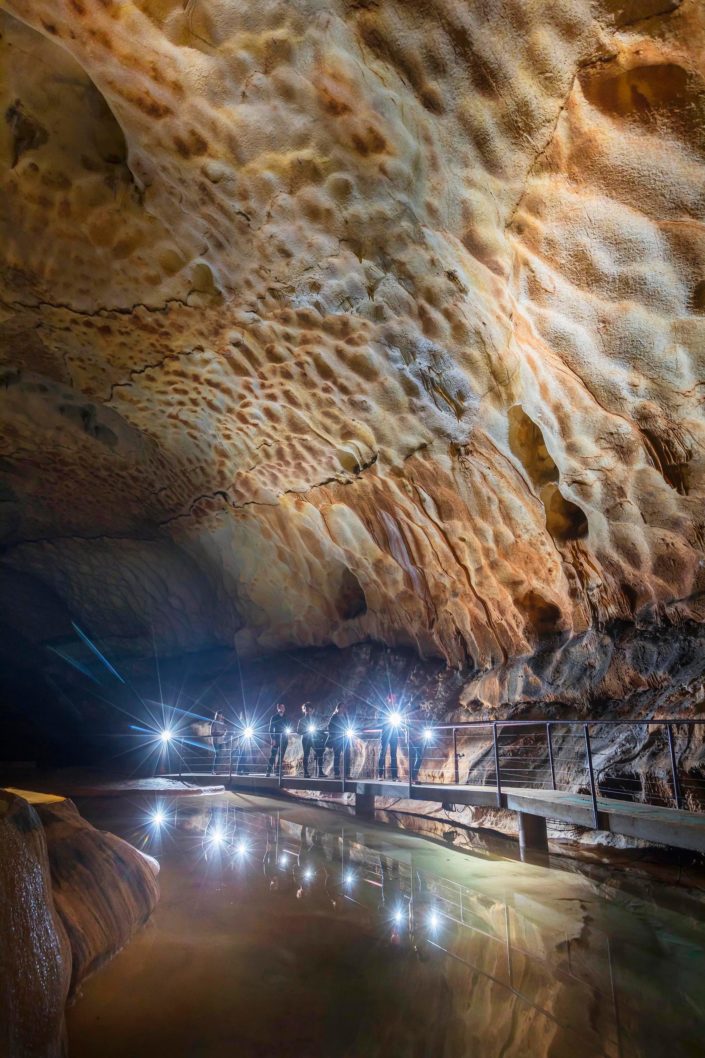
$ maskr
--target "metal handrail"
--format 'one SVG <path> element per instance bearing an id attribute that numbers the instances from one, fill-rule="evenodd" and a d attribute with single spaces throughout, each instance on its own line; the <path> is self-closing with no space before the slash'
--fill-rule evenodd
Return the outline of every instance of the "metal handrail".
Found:
<path id="1" fill-rule="evenodd" d="M 689 730 L 705 724 L 705 720 L 666 718 L 646 718 L 642 720 L 602 720 L 544 719 L 481 720 L 441 723 L 402 716 L 394 743 L 394 756 L 391 760 L 393 782 L 404 769 L 403 752 L 400 770 L 396 758 L 397 747 L 406 749 L 407 788 L 411 799 L 419 768 L 417 755 L 412 766 L 412 757 L 422 745 L 421 762 L 429 758 L 441 761 L 441 773 L 450 764 L 455 785 L 489 786 L 496 788 L 497 807 L 501 807 L 506 789 L 536 787 L 559 791 L 559 767 L 567 765 L 574 774 L 576 765 L 586 770 L 586 783 L 563 782 L 564 791 L 587 786 L 592 806 L 594 827 L 599 825 L 599 797 L 617 794 L 618 799 L 640 800 L 649 805 L 649 790 L 663 786 L 664 774 L 654 772 L 650 780 L 648 769 L 638 778 L 627 773 L 613 777 L 611 788 L 605 784 L 605 773 L 620 764 L 619 758 L 600 764 L 601 749 L 595 759 L 595 733 L 599 728 L 663 729 L 672 793 L 668 798 L 678 810 L 705 811 L 705 779 L 696 772 L 683 779 L 674 741 L 674 730 L 681 726 Z M 389 732 L 389 725 L 355 727 L 354 735 L 338 738 L 338 763 L 342 762 L 342 774 L 318 776 L 339 783 L 341 791 L 346 793 L 346 781 L 361 780 L 367 776 L 352 774 L 348 764 L 352 742 L 365 742 Z M 466 756 L 459 749 L 459 741 L 476 732 L 486 735 L 489 743 L 470 756 L 470 770 L 480 769 L 481 775 L 460 781 L 459 759 Z M 232 729 L 225 738 L 229 745 L 226 760 L 228 780 L 234 780 L 233 759 L 237 753 L 244 757 L 243 729 Z M 279 786 L 285 785 L 292 762 L 285 763 L 280 744 L 278 748 L 276 778 Z M 291 740 L 302 736 L 293 730 L 287 734 L 260 733 L 258 739 L 272 748 L 275 738 Z M 432 751 L 448 734 L 452 735 L 452 752 L 432 758 Z M 193 743 L 200 738 L 204 749 L 212 736 L 177 736 L 176 740 Z M 425 785 L 451 785 L 441 776 L 422 780 Z M 267 754 L 260 746 L 259 755 L 263 764 Z M 430 734 L 429 740 L 419 736 L 421 730 Z M 373 772 L 380 773 L 381 757 Z M 688 788 L 688 796 L 684 796 L 684 781 Z M 508 744 L 507 739 L 518 740 L 516 744 Z M 180 760 L 179 775 L 185 770 Z M 250 771 L 254 766 L 250 760 L 247 767 Z"/>

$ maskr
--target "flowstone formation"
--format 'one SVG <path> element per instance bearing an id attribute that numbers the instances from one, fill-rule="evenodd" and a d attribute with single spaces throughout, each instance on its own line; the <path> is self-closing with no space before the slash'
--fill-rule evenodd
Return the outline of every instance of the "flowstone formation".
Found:
<path id="1" fill-rule="evenodd" d="M 698 0 L 273 0 L 235 4 L 220 0 L 5 0 L 0 18 L 2 439 L 3 645 L 15 664 L 36 664 L 36 647 L 48 644 L 82 658 L 70 621 L 88 629 L 115 658 L 238 648 L 241 657 L 303 646 L 347 646 L 371 639 L 434 657 L 490 682 L 553 643 L 564 647 L 611 627 L 639 629 L 688 624 L 691 639 L 703 618 L 705 322 L 705 10 Z M 533 671 L 535 701 L 549 689 Z"/>
<path id="2" fill-rule="evenodd" d="M 0 789 L 0 836 L 3 852 L 0 862 L 0 1052 L 3 1058 L 62 1058 L 66 1053 L 64 1005 L 74 995 L 81 982 L 125 945 L 150 916 L 158 899 L 157 877 L 159 864 L 120 838 L 98 830 L 82 819 L 72 802 L 53 795 Z"/>

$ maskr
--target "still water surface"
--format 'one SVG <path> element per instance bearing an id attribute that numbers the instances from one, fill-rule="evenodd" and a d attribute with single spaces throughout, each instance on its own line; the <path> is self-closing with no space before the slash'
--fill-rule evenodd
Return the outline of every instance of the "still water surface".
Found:
<path id="1" fill-rule="evenodd" d="M 69 1016 L 70 1058 L 363 1058 L 644 1058 L 705 1056 L 705 926 L 702 903 L 690 893 L 624 872 L 592 867 L 588 873 L 559 858 L 539 867 L 484 853 L 467 854 L 409 834 L 328 811 L 261 798 L 226 794 L 163 803 L 167 822 L 159 829 L 148 822 L 147 806 L 122 800 L 86 802 L 81 810 L 95 824 L 127 838 L 161 860 L 161 899 L 152 921 L 124 951 L 86 983 Z"/>

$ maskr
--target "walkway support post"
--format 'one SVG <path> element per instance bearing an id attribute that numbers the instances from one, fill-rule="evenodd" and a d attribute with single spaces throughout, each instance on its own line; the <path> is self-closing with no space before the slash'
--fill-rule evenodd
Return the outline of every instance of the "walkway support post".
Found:
<path id="1" fill-rule="evenodd" d="M 284 737 L 283 733 L 279 733 L 278 776 L 278 785 L 280 789 L 282 785 L 283 763 L 283 743 Z"/>
<path id="2" fill-rule="evenodd" d="M 497 724 L 496 721 L 493 725 L 493 744 L 496 773 L 496 790 L 497 806 L 501 808 L 502 807 L 501 784 L 500 769 L 499 750 L 497 730 Z"/>
<path id="3" fill-rule="evenodd" d="M 668 723 L 667 728 L 669 751 L 671 765 L 674 796 L 677 809 L 682 809 L 682 795 L 678 772 L 672 729 L 672 725 Z"/>
<path id="4" fill-rule="evenodd" d="M 600 829 L 599 824 L 599 815 L 596 792 L 592 755 L 589 731 L 589 725 L 584 723 L 584 732 L 588 770 L 590 783 L 590 792 L 592 801 L 594 824 L 594 829 Z"/>
<path id="5" fill-rule="evenodd" d="M 355 816 L 370 816 L 374 815 L 375 807 L 375 797 L 373 793 L 367 790 L 360 790 L 358 789 L 355 794 Z"/>
<path id="6" fill-rule="evenodd" d="M 518 831 L 520 852 L 522 855 L 528 850 L 548 853 L 547 826 L 546 819 L 542 817 L 523 812 L 518 812 Z"/>

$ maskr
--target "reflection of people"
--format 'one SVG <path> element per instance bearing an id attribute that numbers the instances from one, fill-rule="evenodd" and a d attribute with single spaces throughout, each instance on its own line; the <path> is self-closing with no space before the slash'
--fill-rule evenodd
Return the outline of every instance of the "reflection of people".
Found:
<path id="1" fill-rule="evenodd" d="M 401 727 L 401 714 L 395 695 L 389 694 L 386 701 L 386 708 L 382 711 L 381 722 L 382 729 L 380 751 L 378 762 L 378 776 L 381 780 L 385 775 L 387 748 L 389 749 L 391 779 L 396 781 L 398 777 L 397 751 L 399 735 Z"/>
<path id="2" fill-rule="evenodd" d="M 228 839 L 228 811 L 226 806 L 217 803 L 211 808 L 204 831 L 205 856 L 208 860 L 210 855 L 219 855 Z"/>
<path id="3" fill-rule="evenodd" d="M 265 876 L 269 881 L 269 888 L 271 892 L 287 893 L 295 889 L 297 884 L 295 875 L 296 865 L 296 860 L 290 865 L 288 855 L 280 857 L 279 848 L 279 817 L 269 816 L 267 823 L 266 849 L 263 859 L 263 869 Z"/>
<path id="4" fill-rule="evenodd" d="M 226 743 L 227 729 L 222 712 L 216 711 L 212 720 L 210 733 L 213 749 L 213 756 L 212 771 L 215 775 L 220 760 L 224 752 Z"/>
<path id="5" fill-rule="evenodd" d="M 298 900 L 320 901 L 335 908 L 337 904 L 337 895 L 331 891 L 331 877 L 328 861 L 323 843 L 323 832 L 319 830 L 312 830 L 310 843 L 308 837 L 308 829 L 305 825 L 301 827 L 301 840 L 298 861 L 299 884 L 296 895 Z"/>
<path id="6" fill-rule="evenodd" d="M 266 774 L 269 778 L 279 755 L 280 764 L 282 764 L 288 743 L 286 732 L 287 727 L 286 708 L 283 703 L 278 703 L 275 712 L 270 719 L 269 730 L 271 742 L 271 750 Z"/>
<path id="7" fill-rule="evenodd" d="M 409 896 L 403 894 L 399 862 L 380 855 L 380 863 L 382 887 L 381 894 L 382 898 L 380 907 L 386 919 L 390 932 L 390 940 L 396 944 L 401 942 L 403 933 L 409 922 Z"/>
<path id="8" fill-rule="evenodd" d="M 348 774 L 350 769 L 350 743 L 346 733 L 350 722 L 345 703 L 338 702 L 329 721 L 327 730 L 328 734 L 327 745 L 333 749 L 333 774 L 336 778 L 340 777 L 340 759 L 342 751 L 343 757 L 344 776 Z"/>
<path id="9" fill-rule="evenodd" d="M 301 705 L 302 715 L 297 727 L 297 731 L 302 737 L 303 759 L 303 773 L 306 778 L 310 777 L 309 768 L 309 759 L 313 749 L 315 760 L 317 777 L 321 777 L 323 773 L 323 755 L 325 747 L 325 730 L 312 703 L 306 702 Z"/>

